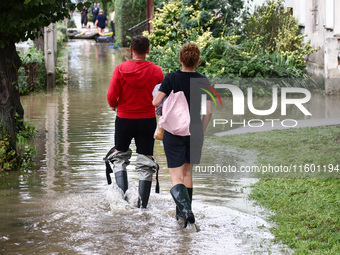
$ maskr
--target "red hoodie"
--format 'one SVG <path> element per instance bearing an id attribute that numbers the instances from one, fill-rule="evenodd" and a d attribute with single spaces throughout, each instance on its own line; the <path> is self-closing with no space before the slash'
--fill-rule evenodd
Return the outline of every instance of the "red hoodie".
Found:
<path id="1" fill-rule="evenodd" d="M 149 61 L 138 61 L 130 60 L 117 66 L 114 71 L 109 86 L 107 96 L 107 100 L 110 107 L 117 107 L 117 116 L 121 118 L 134 119 L 151 118 L 155 118 L 155 109 L 152 103 L 153 98 L 152 95 L 152 91 L 157 84 L 161 83 L 164 77 L 163 73 L 160 67 Z"/>

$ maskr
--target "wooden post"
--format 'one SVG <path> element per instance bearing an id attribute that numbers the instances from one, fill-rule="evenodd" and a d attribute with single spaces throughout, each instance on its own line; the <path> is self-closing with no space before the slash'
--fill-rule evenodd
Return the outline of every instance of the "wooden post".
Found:
<path id="1" fill-rule="evenodd" d="M 56 51 L 56 40 L 57 42 L 56 33 L 56 24 L 50 24 L 49 26 L 44 28 L 44 48 L 45 62 L 47 77 L 47 88 L 54 88 L 56 83 L 55 71 Z"/>
<path id="2" fill-rule="evenodd" d="M 153 32 L 153 27 L 151 23 L 150 24 L 151 19 L 152 21 L 154 17 L 154 0 L 147 0 L 147 18 L 149 19 L 148 26 L 148 33 L 150 34 L 152 30 Z"/>

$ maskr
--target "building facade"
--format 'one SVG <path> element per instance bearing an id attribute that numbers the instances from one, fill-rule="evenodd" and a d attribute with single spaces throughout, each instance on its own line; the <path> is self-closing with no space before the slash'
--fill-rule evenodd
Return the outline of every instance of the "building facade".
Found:
<path id="1" fill-rule="evenodd" d="M 316 77 L 325 78 L 325 86 L 327 94 L 340 94 L 340 14 L 340 0 L 294 0 L 293 13 L 298 20 L 301 28 L 301 32 L 307 34 L 306 40 L 310 41 L 311 45 L 315 48 L 319 48 L 319 50 L 308 56 L 307 63 L 307 67 L 308 73 Z"/>

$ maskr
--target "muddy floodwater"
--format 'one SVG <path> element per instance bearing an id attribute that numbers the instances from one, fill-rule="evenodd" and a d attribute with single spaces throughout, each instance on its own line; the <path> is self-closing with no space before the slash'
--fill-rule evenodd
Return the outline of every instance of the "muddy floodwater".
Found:
<path id="1" fill-rule="evenodd" d="M 107 106 L 106 93 L 114 67 L 123 61 L 125 54 L 106 43 L 101 44 L 91 40 L 75 40 L 67 43 L 67 52 L 64 64 L 68 71 L 70 80 L 67 86 L 55 90 L 22 97 L 26 120 L 36 126 L 38 136 L 35 142 L 37 150 L 36 165 L 34 170 L 26 173 L 11 173 L 1 178 L 0 195 L 0 254 L 126 254 L 290 254 L 279 245 L 272 243 L 273 237 L 269 230 L 271 226 L 266 219 L 268 214 L 253 205 L 247 198 L 249 184 L 256 182 L 255 178 L 244 178 L 232 179 L 223 174 L 194 173 L 194 191 L 193 210 L 196 216 L 197 228 L 183 229 L 174 219 L 175 205 L 169 193 L 171 186 L 162 144 L 157 140 L 155 147 L 155 157 L 161 167 L 160 174 L 160 194 L 156 194 L 153 186 L 148 208 L 144 210 L 136 208 L 138 175 L 134 170 L 136 154 L 133 154 L 128 171 L 130 189 L 128 191 L 129 203 L 120 197 L 115 185 L 107 185 L 103 158 L 109 149 L 113 146 L 115 113 Z M 238 152 L 231 150 L 225 150 L 225 155 L 235 162 L 247 156 L 248 160 L 256 160 L 251 152 Z M 135 150 L 134 144 L 130 147 Z"/>

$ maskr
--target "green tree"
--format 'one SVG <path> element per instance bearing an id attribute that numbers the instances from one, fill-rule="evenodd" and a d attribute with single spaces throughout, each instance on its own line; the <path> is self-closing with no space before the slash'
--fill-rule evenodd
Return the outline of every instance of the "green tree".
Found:
<path id="1" fill-rule="evenodd" d="M 105 14 L 108 15 L 111 11 L 112 8 L 114 8 L 115 2 L 115 0 L 102 0 L 98 1 L 100 3 L 101 9 L 103 9 Z"/>
<path id="2" fill-rule="evenodd" d="M 13 0 L 11 1 L 1 1 L 0 6 L 1 11 L 0 16 L 1 23 L 0 30 L 0 141 L 9 135 L 10 139 L 10 147 L 15 149 L 15 118 L 16 112 L 22 119 L 24 111 L 20 102 L 19 93 L 17 87 L 17 71 L 21 65 L 21 61 L 16 50 L 15 44 L 21 41 L 25 41 L 29 39 L 35 39 L 39 34 L 42 28 L 69 16 L 69 6 L 72 0 Z M 78 4 L 78 8 L 82 9 L 83 4 Z M 71 5 L 71 9 L 76 7 Z"/>
<path id="3" fill-rule="evenodd" d="M 228 35 L 233 35 L 240 34 L 242 27 L 240 23 L 242 19 L 246 17 L 248 13 L 247 9 L 244 9 L 244 0 L 205 0 L 201 1 L 197 0 L 174 0 L 170 1 L 157 2 L 158 7 L 153 22 L 154 31 L 149 37 L 153 46 L 163 46 L 170 41 L 184 41 L 196 34 L 201 35 L 205 32 L 211 32 L 212 37 L 222 37 Z"/>
<path id="4" fill-rule="evenodd" d="M 115 0 L 115 4 L 116 30 L 116 43 L 121 45 L 126 46 L 129 40 L 128 38 L 131 34 L 128 34 L 128 29 L 136 25 L 142 21 L 146 20 L 147 16 L 147 0 Z"/>
<path id="5" fill-rule="evenodd" d="M 197 22 L 205 27 L 206 30 L 208 27 L 214 37 L 219 37 L 223 33 L 230 35 L 240 34 L 242 30 L 241 25 L 242 19 L 247 17 L 248 13 L 248 9 L 244 5 L 244 0 L 204 0 L 200 1 L 192 0 L 183 0 L 183 6 L 193 6 L 197 5 L 197 7 L 201 12 Z M 191 23 L 188 19 L 187 13 L 182 11 L 182 15 L 181 20 L 183 22 L 183 26 L 187 26 L 191 27 Z M 215 17 L 215 21 L 212 23 L 209 22 L 211 16 Z"/>
<path id="6" fill-rule="evenodd" d="M 299 32 L 299 27 L 298 22 L 294 16 L 287 10 L 282 7 L 283 0 L 267 0 L 264 4 L 255 8 L 254 12 L 247 21 L 245 25 L 246 36 L 251 40 L 261 42 L 257 44 L 258 48 L 257 50 L 261 50 L 264 52 L 271 53 L 276 52 L 289 59 L 293 59 L 298 64 L 303 67 L 305 64 L 304 56 L 309 54 L 316 50 L 311 47 L 310 43 L 304 41 L 305 36 Z"/>

